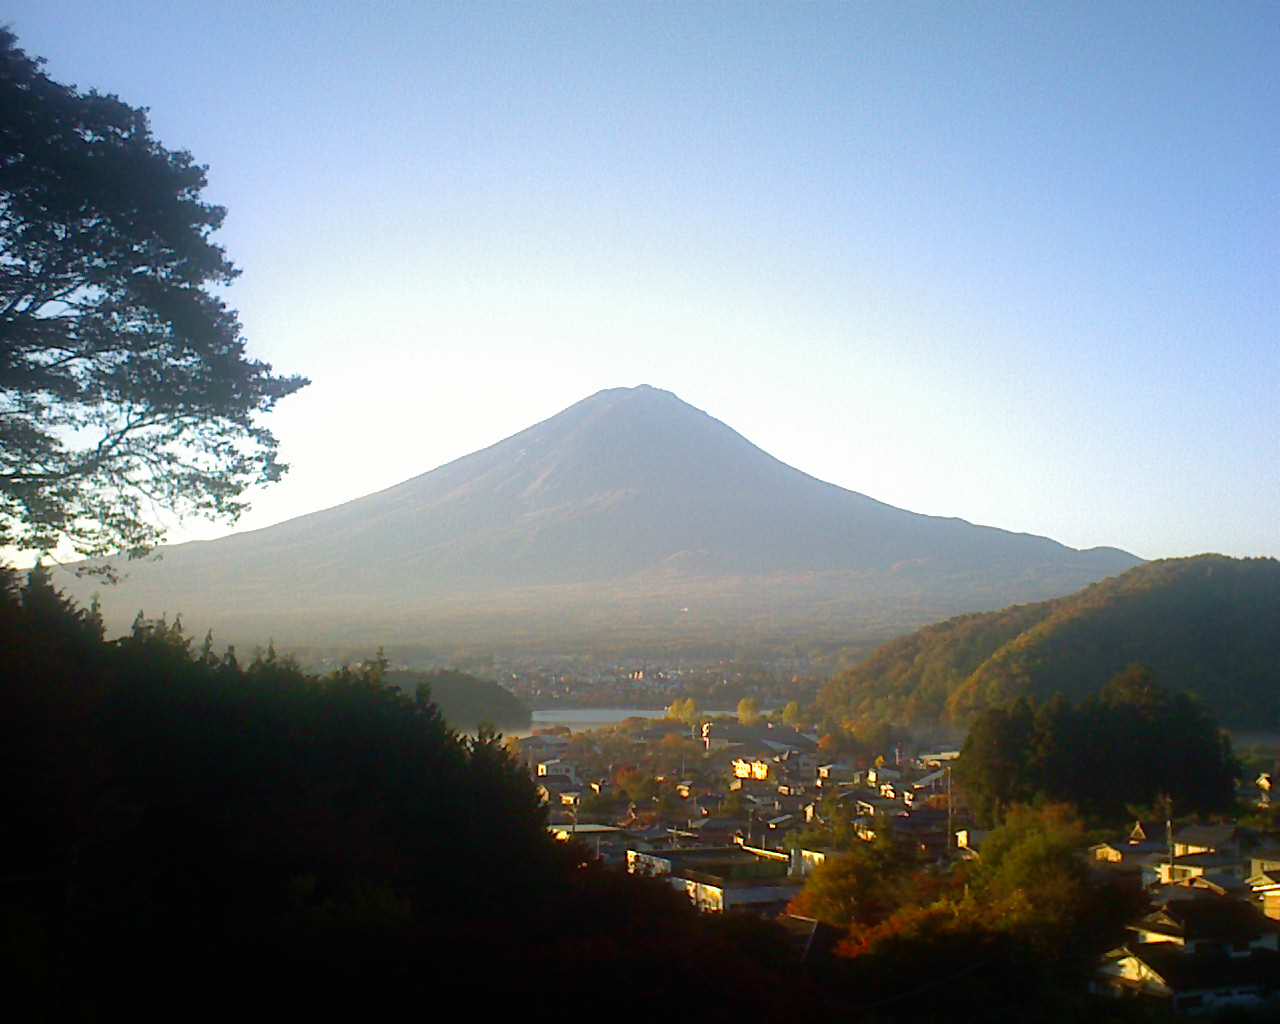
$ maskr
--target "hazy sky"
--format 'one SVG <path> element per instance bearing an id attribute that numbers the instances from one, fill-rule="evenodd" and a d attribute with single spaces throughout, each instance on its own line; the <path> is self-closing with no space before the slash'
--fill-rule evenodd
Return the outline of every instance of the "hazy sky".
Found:
<path id="1" fill-rule="evenodd" d="M 209 198 L 230 208 L 220 239 L 244 274 L 231 290 L 254 355 L 315 381 L 270 418 L 293 472 L 258 500 L 243 526 L 260 526 L 377 490 L 498 440 L 603 387 L 648 383 L 675 391 L 792 466 L 905 508 L 1052 536 L 1073 546 L 1118 545 L 1148 558 L 1200 552 L 1280 555 L 1280 8 L 1275 4 L 570 4 L 17 1 L 2 16 L 53 77 L 149 106 L 157 137 L 210 165 Z M 226 529 L 187 523 L 173 538 L 217 535 Z"/>

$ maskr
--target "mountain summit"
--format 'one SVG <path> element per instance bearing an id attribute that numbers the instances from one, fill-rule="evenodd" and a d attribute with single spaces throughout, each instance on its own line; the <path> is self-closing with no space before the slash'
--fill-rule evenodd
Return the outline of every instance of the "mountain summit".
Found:
<path id="1" fill-rule="evenodd" d="M 904 628 L 926 617 L 1057 595 L 1133 566 L 1140 560 L 1116 549 L 1075 550 L 1044 538 L 907 512 L 806 475 L 768 455 L 723 423 L 663 390 L 642 386 L 604 390 L 519 434 L 383 491 L 265 529 L 164 549 L 162 562 L 130 565 L 127 582 L 102 596 L 113 626 L 137 611 L 183 613 L 186 624 L 243 637 L 248 629 L 296 642 L 337 630 L 344 638 L 387 641 L 442 636 L 462 626 L 471 634 L 485 621 L 594 636 L 594 630 L 718 624 L 730 633 L 750 622 L 796 629 L 815 614 L 855 635 L 861 609 Z"/>

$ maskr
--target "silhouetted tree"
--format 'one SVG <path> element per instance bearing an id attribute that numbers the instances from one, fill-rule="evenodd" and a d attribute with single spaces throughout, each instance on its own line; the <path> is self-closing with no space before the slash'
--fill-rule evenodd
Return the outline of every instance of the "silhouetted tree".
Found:
<path id="1" fill-rule="evenodd" d="M 211 238 L 226 211 L 202 200 L 206 172 L 187 152 L 167 150 L 153 138 L 145 110 L 128 106 L 113 96 L 79 90 L 50 80 L 6 28 L 0 31 L 0 330 L 0 544 L 51 551 L 63 539 L 84 555 L 103 555 L 121 549 L 136 553 L 156 543 L 163 531 L 143 515 L 145 502 L 178 511 L 233 520 L 245 506 L 239 497 L 248 486 L 278 480 L 285 467 L 276 460 L 276 439 L 253 418 L 307 383 L 302 378 L 274 376 L 269 365 L 247 358 L 238 319 L 211 288 L 229 284 L 238 272 Z"/>

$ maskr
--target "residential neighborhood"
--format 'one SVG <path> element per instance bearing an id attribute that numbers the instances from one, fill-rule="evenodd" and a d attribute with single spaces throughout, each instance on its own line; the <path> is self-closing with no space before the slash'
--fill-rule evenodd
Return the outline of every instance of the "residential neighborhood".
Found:
<path id="1" fill-rule="evenodd" d="M 773 919 L 810 942 L 817 926 L 828 932 L 823 955 L 830 956 L 839 930 L 791 912 L 806 882 L 820 866 L 846 855 L 848 844 L 887 841 L 901 856 L 943 872 L 980 860 L 989 829 L 980 829 L 950 777 L 958 750 L 892 750 L 880 755 L 829 759 L 819 751 L 820 737 L 773 719 L 746 725 L 723 717 L 691 725 L 673 719 L 636 721 L 608 730 L 578 733 L 552 728 L 507 745 L 531 773 L 556 838 L 581 843 L 603 863 L 666 882 L 706 913 L 741 912 Z M 1162 1004 L 1177 1014 L 1198 1015 L 1223 1009 L 1280 1007 L 1280 839 L 1226 821 L 1178 823 L 1142 819 L 1080 852 L 1093 879 L 1140 895 L 1142 909 L 1125 927 L 1125 939 L 1098 962 L 1095 993 Z M 1269 803 L 1269 776 L 1254 782 L 1259 807 Z"/>

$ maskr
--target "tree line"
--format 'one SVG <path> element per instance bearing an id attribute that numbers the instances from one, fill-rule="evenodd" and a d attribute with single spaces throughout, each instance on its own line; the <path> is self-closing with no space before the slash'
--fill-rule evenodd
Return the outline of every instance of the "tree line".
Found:
<path id="1" fill-rule="evenodd" d="M 974 721 L 955 769 L 955 777 L 981 821 L 998 821 L 1009 806 L 1037 801 L 1067 801 L 1096 818 L 1113 821 L 1167 798 L 1179 814 L 1228 812 L 1233 808 L 1235 782 L 1240 772 L 1230 741 L 1201 702 L 1186 693 L 1172 693 L 1158 685 L 1150 668 L 1135 664 L 1111 680 L 1099 693 L 1073 704 L 1059 694 L 1042 703 L 1022 696 L 1006 706 L 986 709 Z"/>
<path id="2" fill-rule="evenodd" d="M 5 842 L 0 845 L 0 960 L 9 978 L 8 1004 L 41 1007 L 31 1020 L 100 1019 L 127 1011 L 141 1020 L 175 1012 L 198 1019 L 246 1006 L 316 1012 L 422 1009 L 458 992 L 512 999 L 540 990 L 606 995 L 631 991 L 631 1004 L 656 1015 L 678 998 L 712 1021 L 810 1003 L 804 981 L 789 972 L 795 961 L 776 927 L 764 921 L 717 921 L 698 915 L 682 892 L 596 864 L 585 849 L 552 841 L 531 781 L 488 728 L 469 739 L 449 728 L 424 685 L 410 695 L 390 682 L 380 659 L 314 677 L 268 648 L 243 661 L 234 650 L 191 641 L 178 622 L 139 618 L 129 636 L 106 642 L 97 616 L 59 595 L 39 568 L 21 585 L 12 572 L 0 570 L 0 805 L 5 808 Z"/>

